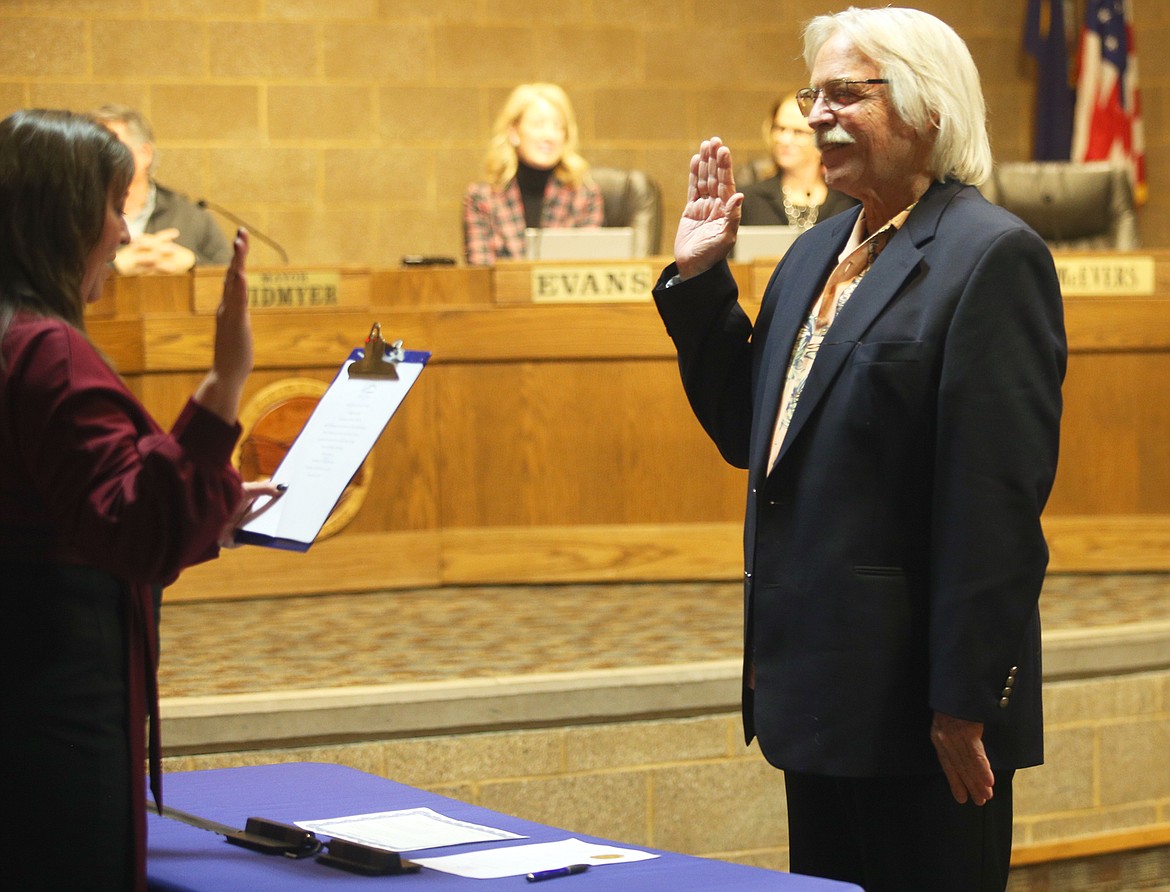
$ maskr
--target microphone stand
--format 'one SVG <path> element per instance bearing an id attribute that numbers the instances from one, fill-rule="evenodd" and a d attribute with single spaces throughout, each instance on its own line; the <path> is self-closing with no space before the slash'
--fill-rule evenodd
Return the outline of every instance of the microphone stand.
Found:
<path id="1" fill-rule="evenodd" d="M 279 243 L 238 216 L 223 207 L 205 199 L 201 199 L 195 203 L 200 208 L 217 212 L 237 225 L 246 229 L 250 235 L 254 236 L 277 252 L 285 265 L 289 265 L 289 255 Z"/>

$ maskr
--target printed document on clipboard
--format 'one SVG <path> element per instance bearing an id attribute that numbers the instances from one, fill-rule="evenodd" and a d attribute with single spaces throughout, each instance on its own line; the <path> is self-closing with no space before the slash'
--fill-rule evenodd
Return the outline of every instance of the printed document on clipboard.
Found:
<path id="1" fill-rule="evenodd" d="M 272 483 L 288 485 L 287 491 L 264 512 L 236 531 L 235 542 L 303 552 L 308 550 L 349 483 L 430 359 L 430 352 L 402 350 L 400 341 L 387 350 L 376 323 L 364 348 L 356 348 L 347 359 L 272 476 Z"/>

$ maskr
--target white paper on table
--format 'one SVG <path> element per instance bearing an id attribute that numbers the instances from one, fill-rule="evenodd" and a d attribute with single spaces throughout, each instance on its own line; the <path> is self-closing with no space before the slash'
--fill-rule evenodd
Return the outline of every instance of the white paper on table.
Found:
<path id="1" fill-rule="evenodd" d="M 350 378 L 348 370 L 353 361 L 351 356 L 328 388 L 272 477 L 273 484 L 286 484 L 289 488 L 268 510 L 242 528 L 237 537 L 240 542 L 305 550 L 312 543 L 342 494 L 424 368 L 425 362 L 404 361 L 397 364 L 398 378 Z"/>
<path id="2" fill-rule="evenodd" d="M 660 857 L 656 854 L 638 850 L 585 842 L 574 837 L 562 841 L 495 848 L 451 855 L 409 859 L 423 867 L 467 878 L 488 879 L 519 875 L 587 863 L 590 867 L 647 860 Z"/>
<path id="3" fill-rule="evenodd" d="M 327 819 L 295 822 L 299 827 L 327 837 L 353 842 L 395 852 L 401 852 L 478 842 L 526 838 L 521 835 L 500 829 L 454 819 L 426 807 L 412 808 Z"/>

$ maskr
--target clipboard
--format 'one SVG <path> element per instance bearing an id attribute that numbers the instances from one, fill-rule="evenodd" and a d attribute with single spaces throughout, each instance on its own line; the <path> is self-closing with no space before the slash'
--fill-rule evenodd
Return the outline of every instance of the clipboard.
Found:
<path id="1" fill-rule="evenodd" d="M 405 351 L 400 340 L 388 346 L 382 338 L 380 324 L 374 323 L 364 347 L 355 348 L 348 356 L 272 476 L 273 484 L 285 484 L 288 490 L 266 510 L 236 532 L 235 542 L 301 552 L 307 551 L 349 484 L 425 367 L 431 355 L 428 351 Z"/>

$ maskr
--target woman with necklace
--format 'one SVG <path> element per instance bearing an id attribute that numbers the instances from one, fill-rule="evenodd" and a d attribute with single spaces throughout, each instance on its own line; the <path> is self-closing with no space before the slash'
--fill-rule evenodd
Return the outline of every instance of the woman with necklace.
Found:
<path id="1" fill-rule="evenodd" d="M 803 230 L 857 203 L 852 198 L 829 189 L 823 178 L 820 154 L 813 141 L 813 131 L 796 103 L 794 94 L 777 102 L 764 126 L 764 133 L 775 169 L 774 176 L 744 186 L 741 225 L 787 225 Z"/>

